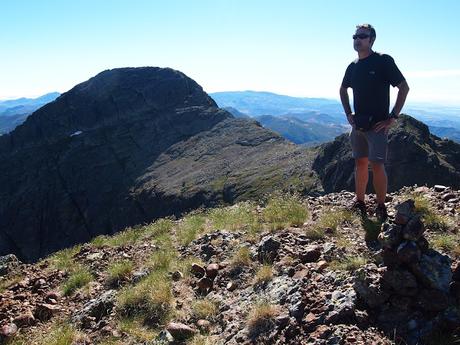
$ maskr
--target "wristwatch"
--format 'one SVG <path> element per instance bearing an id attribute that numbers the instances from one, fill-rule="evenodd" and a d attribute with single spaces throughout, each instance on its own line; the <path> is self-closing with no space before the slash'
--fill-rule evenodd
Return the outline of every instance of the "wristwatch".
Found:
<path id="1" fill-rule="evenodd" d="M 391 111 L 389 115 L 389 118 L 398 119 L 398 115 L 393 111 Z"/>

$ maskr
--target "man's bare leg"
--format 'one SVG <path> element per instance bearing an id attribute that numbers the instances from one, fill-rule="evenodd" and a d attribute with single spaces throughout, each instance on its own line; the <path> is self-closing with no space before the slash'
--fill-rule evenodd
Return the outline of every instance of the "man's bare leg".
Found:
<path id="1" fill-rule="evenodd" d="M 371 166 L 373 174 L 373 183 L 374 189 L 376 193 L 377 199 L 377 204 L 384 204 L 386 196 L 387 190 L 387 177 L 384 165 L 383 163 L 371 162 Z"/>
<path id="2" fill-rule="evenodd" d="M 369 162 L 367 157 L 355 159 L 355 191 L 357 200 L 364 202 L 366 189 L 368 181 L 369 174 L 368 173 L 368 166 Z"/>

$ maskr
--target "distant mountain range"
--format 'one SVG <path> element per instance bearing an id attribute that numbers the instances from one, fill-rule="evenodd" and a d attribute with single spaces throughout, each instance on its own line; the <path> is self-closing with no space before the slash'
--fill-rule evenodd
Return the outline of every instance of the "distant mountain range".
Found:
<path id="1" fill-rule="evenodd" d="M 0 101 L 0 135 L 11 131 L 26 120 L 27 117 L 33 112 L 44 105 L 56 99 L 61 94 L 57 92 L 52 92 L 36 98 L 22 98 L 11 100 Z"/>
<path id="2" fill-rule="evenodd" d="M 262 125 L 275 131 L 297 144 L 314 144 L 318 142 L 326 142 L 332 140 L 338 135 L 348 130 L 349 128 L 343 113 L 342 105 L 337 100 L 318 98 L 303 98 L 280 95 L 268 92 L 244 91 L 210 93 L 210 95 L 220 107 L 230 107 L 229 111 L 237 117 L 235 112 L 252 117 L 261 122 Z M 404 109 L 404 113 L 409 114 L 428 125 L 432 133 L 442 138 L 448 138 L 455 141 L 460 142 L 460 108 L 447 107 L 430 105 L 407 105 Z M 260 118 L 268 115 L 278 117 L 276 121 L 268 117 Z M 293 123 L 293 118 L 301 120 Z M 311 125 L 305 126 L 305 122 Z"/>
<path id="3" fill-rule="evenodd" d="M 209 94 L 219 106 L 239 118 L 253 118 L 264 126 L 278 133 L 294 143 L 308 146 L 333 140 L 336 136 L 349 130 L 349 126 L 345 119 L 341 105 L 337 100 L 321 98 L 304 98 L 281 95 L 269 92 L 247 91 L 234 91 L 230 92 L 219 92 Z M 442 138 L 447 138 L 460 143 L 460 108 L 426 104 L 410 104 L 405 106 L 404 112 L 411 115 L 428 125 L 432 133 Z M 0 135 L 9 132 L 22 123 L 31 113 L 47 103 L 52 101 L 61 95 L 57 92 L 53 92 L 34 99 L 26 98 L 21 98 L 13 100 L 0 101 Z"/>

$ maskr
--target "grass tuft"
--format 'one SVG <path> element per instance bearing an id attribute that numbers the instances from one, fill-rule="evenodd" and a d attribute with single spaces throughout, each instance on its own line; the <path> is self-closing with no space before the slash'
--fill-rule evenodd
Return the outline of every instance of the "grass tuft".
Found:
<path id="1" fill-rule="evenodd" d="M 439 231 L 447 231 L 452 225 L 448 217 L 439 214 L 431 204 L 427 198 L 422 195 L 414 193 L 410 196 L 415 202 L 415 211 L 422 215 L 422 220 L 427 228 L 432 230 Z"/>
<path id="2" fill-rule="evenodd" d="M 272 328 L 274 324 L 274 319 L 279 313 L 279 309 L 277 306 L 270 303 L 267 301 L 263 300 L 256 303 L 248 315 L 247 322 L 248 331 L 251 338 L 255 338 L 261 334 L 266 332 Z"/>
<path id="3" fill-rule="evenodd" d="M 348 210 L 342 209 L 335 209 L 330 207 L 326 207 L 328 208 L 323 209 L 319 218 L 316 222 L 314 226 L 318 231 L 323 231 L 326 229 L 331 229 L 333 233 L 336 233 L 338 226 L 346 222 L 352 223 L 358 221 L 358 217 Z"/>
<path id="4" fill-rule="evenodd" d="M 109 286 L 118 286 L 121 282 L 126 281 L 131 274 L 134 268 L 134 263 L 128 260 L 123 261 L 114 263 L 109 266 L 107 270 L 107 279 L 106 281 Z"/>
<path id="5" fill-rule="evenodd" d="M 192 312 L 194 317 L 198 319 L 204 319 L 211 320 L 215 318 L 218 312 L 218 308 L 217 303 L 213 301 L 208 299 L 199 299 L 201 300 L 197 300 L 192 303 Z"/>
<path id="6" fill-rule="evenodd" d="M 167 278 L 163 272 L 152 272 L 149 276 L 144 279 L 137 285 L 133 287 L 127 287 L 121 291 L 117 298 L 117 304 L 121 317 L 134 318 L 141 318 L 146 322 L 155 326 L 164 323 L 170 315 L 172 308 L 172 297 L 171 283 Z"/>
<path id="7" fill-rule="evenodd" d="M 434 248 L 456 256 L 460 255 L 460 237 L 452 234 L 447 234 L 439 233 L 434 236 L 431 240 L 432 244 Z"/>
<path id="8" fill-rule="evenodd" d="M 67 272 L 72 272 L 79 269 L 79 264 L 74 260 L 74 256 L 80 251 L 81 247 L 82 246 L 78 245 L 73 247 L 64 249 L 57 252 L 47 258 L 51 268 L 52 268 Z"/>
<path id="9" fill-rule="evenodd" d="M 258 233 L 261 229 L 261 224 L 255 211 L 255 205 L 249 202 L 242 202 L 232 206 L 221 208 L 216 208 L 209 211 L 208 216 L 211 222 L 213 229 L 225 229 L 231 231 L 244 230 L 251 234 Z"/>
<path id="10" fill-rule="evenodd" d="M 254 278 L 254 283 L 257 287 L 257 285 L 262 285 L 267 283 L 273 279 L 273 270 L 272 266 L 268 264 L 263 264 L 258 270 Z"/>
<path id="11" fill-rule="evenodd" d="M 345 256 L 345 257 L 339 260 L 332 260 L 329 266 L 332 270 L 345 271 L 352 272 L 358 269 L 363 266 L 367 263 L 367 259 L 365 257 L 359 256 Z"/>
<path id="12" fill-rule="evenodd" d="M 233 267 L 244 266 L 249 266 L 251 263 L 251 255 L 249 247 L 243 246 L 238 249 L 233 255 L 231 259 L 231 264 Z"/>
<path id="13" fill-rule="evenodd" d="M 83 268 L 79 268 L 79 269 L 72 273 L 63 285 L 62 288 L 63 293 L 66 297 L 72 294 L 78 289 L 87 285 L 90 281 L 94 280 L 92 275 L 87 269 Z"/>
<path id="14" fill-rule="evenodd" d="M 185 216 L 182 221 L 179 225 L 177 231 L 177 239 L 181 245 L 188 245 L 201 234 L 205 232 L 206 228 L 206 217 L 202 214 L 194 214 Z"/>
<path id="15" fill-rule="evenodd" d="M 300 198 L 296 195 L 292 195 L 275 193 L 270 198 L 262 213 L 264 221 L 270 230 L 273 231 L 281 229 L 290 226 L 302 226 L 308 217 L 308 211 L 306 206 L 302 202 Z"/>

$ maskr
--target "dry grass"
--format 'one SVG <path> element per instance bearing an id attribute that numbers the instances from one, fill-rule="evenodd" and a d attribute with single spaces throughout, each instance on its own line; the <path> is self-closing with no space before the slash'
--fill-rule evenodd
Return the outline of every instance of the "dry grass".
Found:
<path id="1" fill-rule="evenodd" d="M 319 231 L 323 231 L 326 229 L 330 229 L 332 233 L 336 233 L 338 227 L 346 222 L 351 223 L 359 223 L 359 218 L 351 212 L 347 210 L 343 209 L 337 209 L 330 207 L 328 207 L 323 209 L 320 216 L 316 222 L 313 228 Z"/>
<path id="2" fill-rule="evenodd" d="M 452 221 L 447 217 L 442 215 L 433 207 L 431 203 L 427 198 L 420 194 L 413 193 L 408 196 L 415 201 L 415 212 L 422 214 L 422 220 L 427 228 L 432 230 L 439 231 L 447 231 L 452 225 Z"/>
<path id="3" fill-rule="evenodd" d="M 248 266 L 252 263 L 251 257 L 250 250 L 248 247 L 244 246 L 238 249 L 233 255 L 230 262 L 233 267 L 242 266 Z"/>
<path id="4" fill-rule="evenodd" d="M 12 339 L 8 344 L 11 345 L 28 345 L 32 344 L 37 345 L 62 345 L 85 344 L 89 341 L 83 333 L 74 328 L 69 322 L 61 321 L 57 321 L 52 324 L 49 330 L 45 333 L 41 330 L 37 330 L 24 336 L 20 335 Z"/>
<path id="5" fill-rule="evenodd" d="M 215 318 L 218 312 L 218 308 L 217 303 L 211 300 L 207 299 L 201 299 L 194 301 L 192 304 L 192 313 L 195 318 L 200 319 L 204 319 L 211 320 Z"/>
<path id="6" fill-rule="evenodd" d="M 13 285 L 20 282 L 20 281 L 24 279 L 24 274 L 18 274 L 9 277 L 5 277 L 7 276 L 0 277 L 0 293 L 1 293 Z"/>
<path id="7" fill-rule="evenodd" d="M 247 320 L 247 325 L 250 337 L 254 338 L 258 336 L 263 333 L 267 332 L 273 326 L 275 317 L 279 314 L 279 307 L 275 305 L 269 303 L 268 301 L 263 300 L 256 303 L 248 315 Z"/>
<path id="8" fill-rule="evenodd" d="M 133 338 L 139 343 L 143 344 L 145 343 L 149 343 L 155 339 L 158 335 L 157 331 L 153 330 L 144 324 L 144 318 L 123 318 L 119 320 L 118 325 L 119 330 L 127 334 Z M 127 342 L 123 342 L 124 345 Z"/>
<path id="9" fill-rule="evenodd" d="M 70 273 L 80 269 L 79 264 L 75 261 L 74 256 L 81 250 L 81 246 L 79 245 L 73 247 L 64 249 L 57 252 L 48 257 L 45 261 L 49 261 L 48 262 L 51 269 L 56 269 Z"/>
<path id="10" fill-rule="evenodd" d="M 363 266 L 367 263 L 367 259 L 365 257 L 359 256 L 345 256 L 345 257 L 339 260 L 335 260 L 331 261 L 329 266 L 332 270 L 345 271 L 352 272 L 358 269 Z"/>
<path id="11" fill-rule="evenodd" d="M 272 266 L 268 264 L 263 264 L 258 270 L 254 278 L 254 284 L 257 285 L 262 285 L 267 283 L 273 279 L 273 270 Z"/>
<path id="12" fill-rule="evenodd" d="M 430 241 L 435 249 L 441 250 L 451 255 L 460 256 L 460 238 L 458 235 L 441 233 L 437 233 Z"/>
<path id="13" fill-rule="evenodd" d="M 231 231 L 246 231 L 251 234 L 258 233 L 261 229 L 261 224 L 255 211 L 256 206 L 252 203 L 248 202 L 242 202 L 232 206 L 220 208 L 216 208 L 209 211 L 208 218 L 213 229 L 221 230 L 223 229 Z"/>

